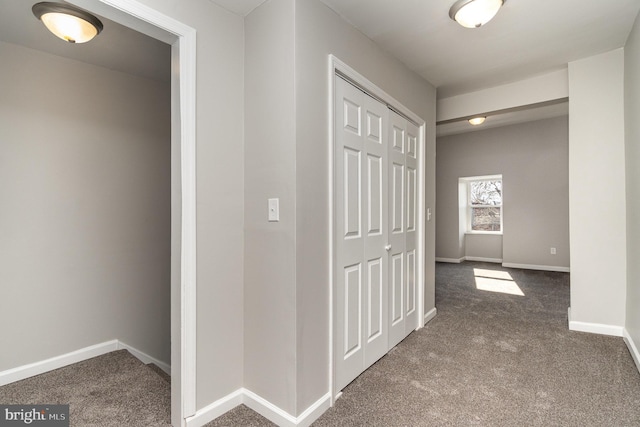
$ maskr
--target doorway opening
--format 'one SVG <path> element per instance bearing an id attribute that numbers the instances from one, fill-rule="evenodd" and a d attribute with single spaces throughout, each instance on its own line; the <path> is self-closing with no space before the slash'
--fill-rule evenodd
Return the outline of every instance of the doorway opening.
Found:
<path id="1" fill-rule="evenodd" d="M 24 84 L 13 91 L 15 102 L 7 104 L 3 114 L 8 126 L 3 126 L 3 130 L 14 132 L 18 141 L 22 141 L 23 145 L 18 144 L 14 154 L 18 155 L 20 161 L 15 163 L 14 169 L 20 166 L 31 169 L 32 182 L 45 196 L 46 200 L 39 200 L 37 204 L 30 203 L 33 209 L 20 211 L 19 207 L 30 204 L 21 202 L 36 199 L 30 191 L 20 191 L 20 182 L 5 180 L 6 186 L 13 185 L 13 199 L 7 199 L 9 203 L 14 203 L 12 212 L 19 212 L 13 218 L 29 215 L 36 218 L 38 205 L 43 214 L 31 223 L 36 229 L 18 228 L 10 234 L 17 245 L 8 244 L 8 249 L 16 250 L 18 244 L 26 242 L 21 237 L 26 230 L 35 234 L 46 229 L 45 217 L 55 215 L 69 227 L 54 230 L 60 238 L 45 248 L 51 252 L 66 250 L 65 239 L 72 234 L 78 244 L 61 256 L 69 255 L 67 259 L 73 259 L 72 255 L 82 252 L 82 243 L 87 243 L 95 248 L 107 243 L 114 246 L 108 232 L 102 232 L 99 239 L 90 240 L 93 235 L 89 231 L 96 231 L 96 217 L 105 218 L 119 225 L 121 221 L 115 221 L 125 211 L 131 205 L 138 203 L 170 207 L 170 214 L 165 211 L 162 222 L 170 227 L 170 244 L 165 237 L 162 247 L 163 254 L 156 259 L 164 259 L 164 265 L 157 264 L 159 268 L 165 270 L 163 282 L 165 285 L 170 275 L 170 322 L 171 347 L 172 401 L 172 425 L 184 425 L 186 418 L 195 413 L 195 332 L 196 307 L 195 300 L 196 274 L 196 214 L 195 201 L 196 189 L 195 160 L 195 99 L 196 81 L 195 77 L 196 57 L 195 30 L 151 8 L 133 0 L 73 0 L 72 3 L 90 12 L 171 46 L 168 61 L 170 61 L 170 89 L 154 101 L 163 100 L 172 104 L 166 116 L 164 128 L 170 129 L 171 148 L 167 146 L 162 156 L 168 166 L 170 156 L 170 176 L 166 170 L 162 176 L 164 194 L 161 202 L 148 200 L 147 194 L 136 187 L 136 191 L 128 191 L 128 199 L 122 200 L 109 204 L 110 192 L 90 185 L 82 180 L 82 176 L 95 175 L 105 180 L 122 181 L 117 169 L 108 171 L 101 167 L 103 162 L 119 165 L 119 162 L 129 163 L 127 171 L 131 178 L 136 179 L 136 167 L 135 162 L 139 162 L 140 170 L 148 166 L 144 164 L 146 152 L 142 149 L 137 152 L 135 159 L 116 153 L 116 146 L 125 144 L 121 139 L 112 138 L 101 146 L 99 156 L 92 152 L 92 162 L 83 162 L 82 150 L 89 150 L 89 139 L 96 134 L 109 134 L 109 123 L 105 123 L 104 116 L 105 106 L 101 104 L 102 110 L 90 107 L 97 107 L 101 101 L 100 97 L 91 97 L 97 92 L 104 94 L 106 89 L 100 87 L 100 80 L 91 73 L 92 70 L 100 74 L 92 65 L 101 65 L 88 61 L 83 65 L 86 77 L 80 82 L 74 78 L 74 72 L 68 60 L 63 67 L 55 55 L 36 53 L 32 50 L 13 47 L 11 40 L 2 47 L 6 53 L 10 49 L 12 57 L 19 56 L 33 59 L 37 56 L 47 56 L 47 64 L 53 63 L 51 70 L 47 68 L 36 70 L 42 72 L 52 71 L 54 66 L 60 71 L 54 79 L 48 75 L 40 76 L 41 90 L 37 90 L 29 85 L 29 80 L 17 73 L 13 61 L 3 61 L 7 67 L 13 67 L 12 71 Z M 33 370 L 30 365 L 38 365 L 38 369 L 50 370 L 55 357 L 42 363 L 31 363 L 30 357 L 37 362 L 51 356 L 50 352 L 60 348 L 66 352 L 77 349 L 78 342 L 87 348 L 82 349 L 83 358 L 88 352 L 96 352 L 119 345 L 110 328 L 104 326 L 97 317 L 92 318 L 91 314 L 97 313 L 108 299 L 111 305 L 122 303 L 129 307 L 129 312 L 135 312 L 137 297 L 123 300 L 114 296 L 107 285 L 93 296 L 94 301 L 76 304 L 74 308 L 84 315 L 78 315 L 75 324 L 94 321 L 95 325 L 87 324 L 85 330 L 100 330 L 98 334 L 75 335 L 78 339 L 53 347 L 64 335 L 46 334 L 47 338 L 53 344 L 47 348 L 49 353 L 43 351 L 44 357 L 39 358 L 35 351 L 21 359 L 17 355 L 9 354 L 1 362 L 9 368 L 3 373 L 8 381 Z M 54 301 L 58 301 L 62 298 L 73 298 L 75 289 L 83 292 L 91 298 L 91 291 L 82 287 L 82 283 L 90 283 L 90 280 L 77 281 L 81 284 L 73 289 L 67 287 L 61 290 L 54 286 L 46 286 L 46 277 L 36 283 L 44 285 L 39 288 L 42 292 L 36 295 L 53 319 L 56 314 Z M 72 264 L 58 282 L 63 285 L 80 270 L 88 276 L 92 273 L 99 281 L 105 281 L 109 269 L 106 262 L 99 256 L 93 256 L 94 264 L 83 262 Z M 52 191 L 46 192 L 47 188 L 61 190 L 70 186 L 82 189 L 79 198 L 88 197 L 99 202 L 88 215 L 83 215 L 81 220 L 70 220 L 68 214 L 84 209 L 85 204 L 79 199 L 75 201 L 71 198 L 64 203 L 65 211 L 59 210 L 60 200 L 53 196 L 64 197 L 60 191 Z M 125 250 L 113 249 L 110 254 L 122 258 L 126 269 L 134 272 L 139 257 L 143 258 L 148 270 L 153 263 L 152 257 L 145 254 L 136 243 L 135 238 L 126 239 L 126 233 L 120 232 L 130 244 Z M 42 121 L 37 121 L 46 117 L 56 118 L 60 122 L 71 122 L 72 111 L 77 111 L 78 105 L 61 90 L 61 82 L 65 83 L 64 87 L 79 85 L 73 90 L 75 98 L 83 98 L 82 120 L 76 120 L 64 131 L 56 133 Z M 32 123 L 27 133 L 38 133 L 43 147 L 48 151 L 44 153 L 26 149 L 29 137 L 19 138 L 19 131 L 24 131 L 26 127 L 12 121 L 19 113 L 23 117 L 30 117 Z M 36 256 L 27 244 L 22 244 L 21 257 L 21 264 L 12 269 L 17 272 L 15 277 L 20 278 L 20 268 L 25 271 L 24 265 L 32 264 L 31 270 L 36 270 L 41 265 L 52 261 L 46 256 Z M 135 131 L 139 117 L 131 108 L 115 112 L 119 121 L 123 121 Z M 59 158 L 67 156 L 64 164 L 73 166 L 75 173 L 71 173 L 67 168 L 57 165 L 53 168 L 43 161 L 47 155 L 54 155 Z M 66 145 L 65 155 L 58 152 L 53 144 L 46 145 L 48 135 Z M 47 30 L 31 15 L 24 25 L 33 24 L 43 31 Z M 37 107 L 45 99 L 51 108 L 46 115 Z M 62 363 L 69 364 L 77 352 L 73 352 L 64 355 Z M 105 271 L 102 278 L 95 276 L 96 270 L 94 263 Z M 144 220 L 128 223 L 127 226 L 133 229 Z M 123 78 L 131 89 L 136 86 L 129 78 Z M 36 101 L 31 104 L 25 104 L 26 94 Z M 87 144 L 82 144 L 82 138 L 77 135 L 88 135 Z M 77 49 L 91 50 L 91 46 L 80 46 L 72 46 Z M 151 182 L 154 175 L 139 174 Z M 19 5 L 24 6 L 23 2 L 7 2 L 6 5 Z M 54 39 L 56 43 L 61 43 L 62 49 L 72 47 Z M 95 345 L 95 339 L 111 341 Z M 72 138 L 76 142 L 70 150 L 69 142 Z M 153 230 L 144 232 L 153 239 Z M 56 180 L 46 180 L 47 176 L 55 176 Z M 170 256 L 170 274 L 166 261 Z M 135 283 L 135 278 L 128 278 L 128 283 Z M 71 310 L 66 310 L 67 318 L 74 318 L 69 314 Z M 18 285 L 19 280 L 7 280 Z M 136 92 L 137 96 L 144 98 L 144 94 Z M 126 252 L 136 255 L 127 258 Z M 111 73 L 117 80 L 119 73 Z M 20 332 L 19 327 L 16 332 L 11 332 L 17 336 Z M 7 143 L 4 148 L 13 149 Z M 31 66 L 32 75 L 37 74 Z M 166 192 L 170 186 L 170 197 Z M 5 79 L 9 86 L 11 79 Z M 35 328 L 38 322 L 32 321 Z M 37 344 L 47 345 L 45 341 Z M 123 324 L 129 321 L 119 320 Z M 99 43 L 99 38 L 93 42 Z M 44 327 L 46 322 L 40 322 Z M 13 369 L 17 364 L 19 368 Z M 169 233 L 165 228 L 165 234 Z"/>
<path id="2" fill-rule="evenodd" d="M 171 417 L 172 425 L 179 426 L 184 425 L 186 418 L 196 413 L 196 241 L 196 170 L 196 30 L 152 8 L 131 0 L 103 0 L 98 3 L 92 0 L 72 0 L 74 4 L 171 45 L 172 55 L 171 100 L 171 171 L 171 356 Z"/>

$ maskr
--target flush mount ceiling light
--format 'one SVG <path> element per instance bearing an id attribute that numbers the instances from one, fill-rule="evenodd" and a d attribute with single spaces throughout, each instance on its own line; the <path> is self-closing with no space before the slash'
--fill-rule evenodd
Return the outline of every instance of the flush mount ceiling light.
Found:
<path id="1" fill-rule="evenodd" d="M 89 41 L 102 31 L 103 25 L 99 19 L 92 15 L 82 10 L 67 4 L 50 2 L 42 2 L 34 5 L 32 8 L 34 15 L 56 36 L 70 43 L 84 43 Z"/>
<path id="2" fill-rule="evenodd" d="M 476 126 L 481 124 L 485 122 L 486 118 L 485 116 L 480 116 L 469 119 L 468 121 L 470 124 Z"/>
<path id="3" fill-rule="evenodd" d="M 489 22 L 497 13 L 506 0 L 459 0 L 454 3 L 449 12 L 450 17 L 464 27 L 469 28 L 477 28 Z"/>

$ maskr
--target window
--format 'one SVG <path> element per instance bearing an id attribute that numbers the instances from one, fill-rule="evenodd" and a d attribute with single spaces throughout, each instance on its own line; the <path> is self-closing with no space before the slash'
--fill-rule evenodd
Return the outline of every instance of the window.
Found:
<path id="1" fill-rule="evenodd" d="M 502 220 L 503 216 L 502 211 L 503 196 L 502 187 L 502 177 L 500 176 L 480 177 L 467 178 L 467 194 L 468 198 L 467 202 L 468 232 L 494 232 L 499 233 L 503 231 Z"/>

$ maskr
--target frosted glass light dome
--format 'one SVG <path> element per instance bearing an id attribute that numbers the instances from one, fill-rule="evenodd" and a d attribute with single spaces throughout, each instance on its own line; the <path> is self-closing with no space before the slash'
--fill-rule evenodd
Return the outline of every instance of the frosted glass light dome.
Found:
<path id="1" fill-rule="evenodd" d="M 481 124 L 485 122 L 486 118 L 485 116 L 480 116 L 469 119 L 468 121 L 470 124 L 476 126 Z"/>
<path id="2" fill-rule="evenodd" d="M 464 27 L 469 28 L 477 28 L 489 22 L 497 13 L 504 2 L 504 0 L 460 0 L 452 5 L 449 13 L 450 17 Z"/>
<path id="3" fill-rule="evenodd" d="M 103 28 L 102 23 L 94 16 L 84 11 L 66 4 L 47 2 L 34 4 L 32 10 L 35 16 L 42 21 L 45 26 L 55 35 L 61 39 L 71 43 L 84 43 L 89 41 L 97 35 Z"/>

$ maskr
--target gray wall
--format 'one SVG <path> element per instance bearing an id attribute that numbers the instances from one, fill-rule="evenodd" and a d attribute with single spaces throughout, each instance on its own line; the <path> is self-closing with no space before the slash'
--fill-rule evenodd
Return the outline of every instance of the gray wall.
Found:
<path id="1" fill-rule="evenodd" d="M 426 121 L 426 172 L 426 206 L 433 209 L 435 202 L 435 89 L 427 82 L 386 53 L 318 0 L 297 0 L 296 5 L 296 63 L 296 263 L 297 405 L 298 415 L 329 390 L 329 259 L 329 227 L 330 203 L 328 190 L 330 165 L 328 142 L 329 138 L 328 95 L 328 55 L 333 54 L 363 75 Z M 426 224 L 425 278 L 425 311 L 434 308 L 434 220 Z"/>
<path id="2" fill-rule="evenodd" d="M 246 145 L 245 160 L 246 164 L 245 308 L 245 387 L 293 415 L 298 415 L 329 392 L 330 363 L 329 346 L 329 219 L 330 212 L 329 179 L 328 54 L 335 54 L 426 120 L 428 140 L 427 154 L 427 206 L 434 206 L 435 92 L 433 87 L 388 55 L 318 0 L 272 0 L 263 4 L 246 17 Z M 427 229 L 427 310 L 434 307 L 433 266 L 433 220 Z M 280 223 L 267 223 L 267 201 L 269 197 L 280 197 Z"/>
<path id="3" fill-rule="evenodd" d="M 197 408 L 201 408 L 238 389 L 242 385 L 243 329 L 243 299 L 244 151 L 243 102 L 244 42 L 242 18 L 226 11 L 209 1 L 189 1 L 171 0 L 171 7 L 165 12 L 197 30 L 197 166 L 197 374 Z"/>
<path id="4" fill-rule="evenodd" d="M 259 7 L 245 18 L 245 98 L 245 256 L 245 316 L 244 387 L 290 413 L 295 413 L 295 288 L 296 284 L 295 265 L 295 212 L 296 206 L 295 153 L 294 44 L 294 0 L 272 0 Z M 267 198 L 280 198 L 280 222 L 267 222 Z"/>
<path id="5" fill-rule="evenodd" d="M 159 0 L 137 0 L 145 5 L 196 30 L 197 43 L 196 86 L 196 166 L 197 264 L 196 397 L 196 408 L 199 409 L 243 387 L 243 301 L 244 139 L 244 21 L 242 17 L 229 12 L 210 1 Z M 173 241 L 172 314 L 176 319 L 181 315 L 180 296 L 179 242 Z M 179 144 L 175 143 L 172 159 L 176 176 L 172 178 L 173 194 L 172 210 L 177 214 L 180 206 Z M 119 16 L 110 8 L 92 0 L 72 0 L 91 10 L 106 9 L 105 15 Z M 175 235 L 179 235 L 180 218 L 174 215 L 171 222 Z M 177 402 L 174 398 L 172 416 L 173 424 L 179 424 Z M 174 392 L 179 389 L 181 380 L 175 371 L 172 386 Z M 180 344 L 174 345 L 173 362 L 179 363 Z M 131 22 L 131 17 L 119 15 L 121 22 Z M 174 329 L 174 336 L 179 337 L 181 331 Z M 174 115 L 174 123 L 179 123 L 179 116 Z M 173 73 L 173 82 L 177 82 L 177 73 Z M 179 327 L 179 322 L 174 321 L 173 325 Z M 177 89 L 174 99 L 179 99 Z M 153 27 L 153 35 L 159 32 Z M 177 60 L 174 48 L 173 59 Z"/>
<path id="6" fill-rule="evenodd" d="M 461 243 L 459 222 L 458 179 L 462 177 L 502 174 L 504 193 L 502 251 L 502 258 L 504 263 L 538 266 L 569 267 L 568 154 L 568 125 L 566 116 L 558 118 L 483 130 L 437 138 L 437 209 L 438 225 L 436 233 L 436 257 L 458 259 L 467 255 Z M 476 257 L 495 258 L 497 252 L 494 236 L 474 236 L 470 255 Z M 488 240 L 486 252 L 482 250 L 480 241 L 484 237 Z M 550 255 L 551 246 L 557 248 L 557 255 Z"/>
<path id="7" fill-rule="evenodd" d="M 503 252 L 503 236 L 494 234 L 467 234 L 464 236 L 465 244 L 464 255 L 467 260 L 498 262 L 502 262 Z"/>
<path id="8" fill-rule="evenodd" d="M 242 387 L 243 379 L 243 342 L 244 306 L 243 302 L 244 200 L 244 29 L 243 18 L 225 10 L 209 1 L 160 0 L 137 0 L 195 29 L 197 36 L 196 168 L 197 190 L 197 334 L 196 408 L 200 409 Z M 174 298 L 174 309 L 179 311 L 179 298 Z"/>
<path id="9" fill-rule="evenodd" d="M 626 223 L 624 109 L 624 54 L 622 48 L 569 63 L 569 92 L 570 96 L 569 119 L 570 217 L 571 251 L 571 322 L 581 322 L 615 327 L 608 332 L 620 334 L 625 321 L 626 275 Z"/>
<path id="10" fill-rule="evenodd" d="M 170 88 L 168 84 L 139 78 L 14 45 L 0 42 L 0 193 L 2 204 L 0 211 L 0 281 L 3 295 L 0 304 L 0 324 L 4 325 L 0 347 L 0 371 L 49 358 L 114 339 L 118 339 L 164 362 L 170 363 Z"/>
<path id="11" fill-rule="evenodd" d="M 640 258 L 640 199 L 640 122 L 638 118 L 640 114 L 640 16 L 639 16 L 627 41 L 625 48 L 625 101 L 626 177 L 627 229 L 627 272 L 626 317 L 625 327 L 637 347 L 640 343 L 640 266 L 638 262 Z"/>

